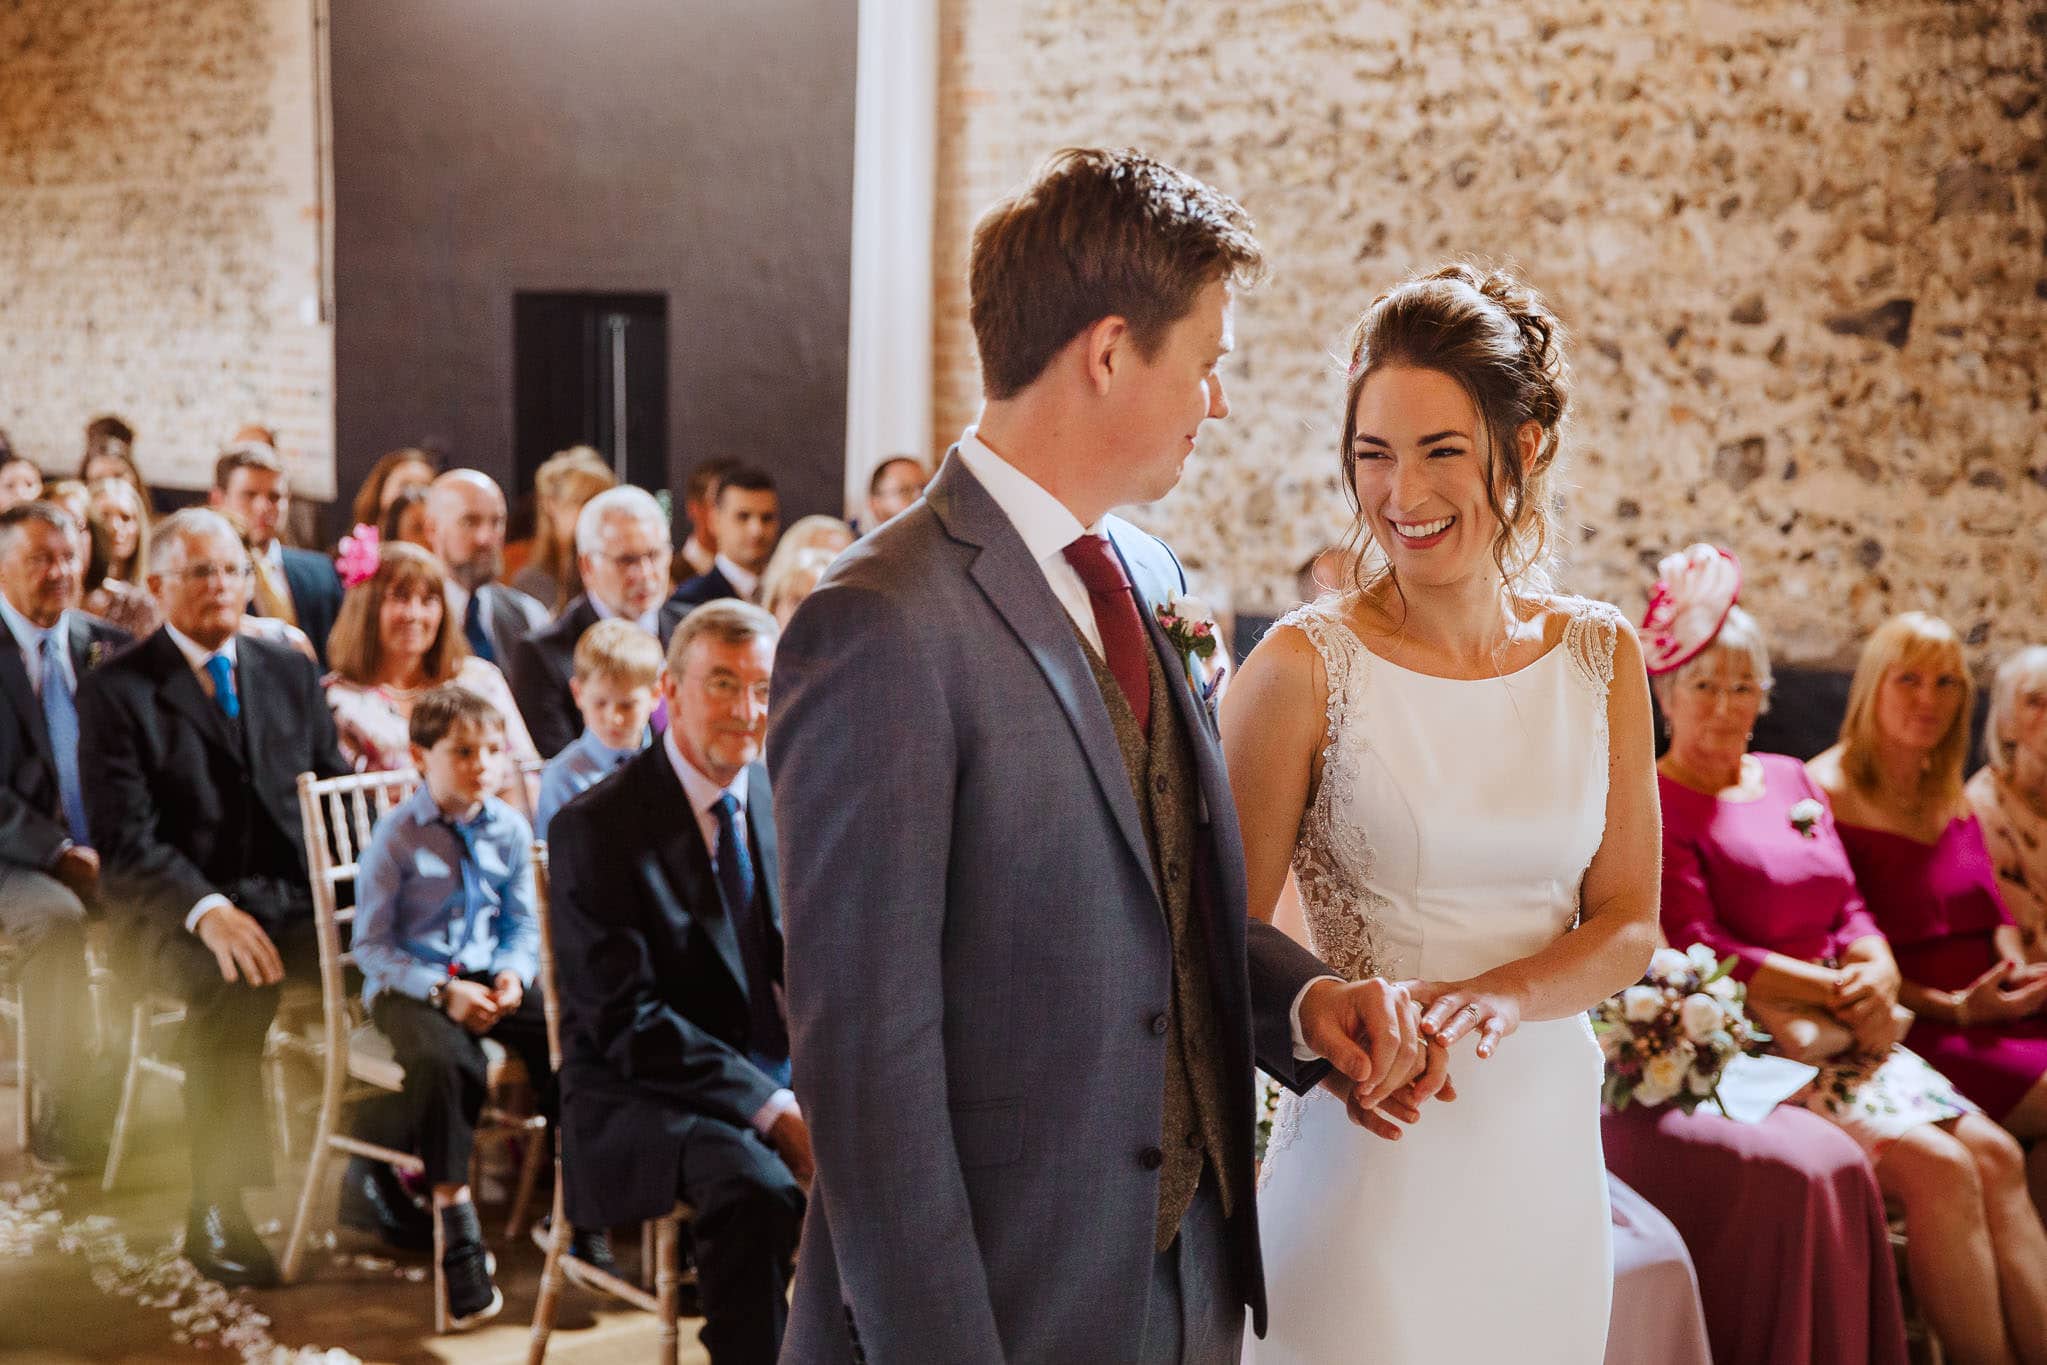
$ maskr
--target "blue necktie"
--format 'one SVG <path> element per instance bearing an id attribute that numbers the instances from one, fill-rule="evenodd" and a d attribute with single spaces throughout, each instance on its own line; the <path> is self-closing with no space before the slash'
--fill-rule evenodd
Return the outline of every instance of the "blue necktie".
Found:
<path id="1" fill-rule="evenodd" d="M 470 593 L 464 615 L 464 634 L 468 644 L 474 654 L 485 661 L 495 663 L 495 655 L 482 620 L 479 593 Z"/>
<path id="2" fill-rule="evenodd" d="M 444 816 L 443 823 L 455 834 L 462 849 L 460 872 L 463 890 L 463 907 L 461 923 L 450 926 L 450 964 L 458 969 L 466 967 L 461 958 L 465 948 L 475 935 L 477 921 L 485 906 L 481 869 L 475 846 L 476 827 L 474 822 L 466 824 Z"/>
<path id="3" fill-rule="evenodd" d="M 75 703 L 62 663 L 61 625 L 44 635 L 41 646 L 42 668 L 41 703 L 52 751 L 65 818 L 73 841 L 90 845 L 83 804 L 78 762 L 79 724 Z"/>
<path id="4" fill-rule="evenodd" d="M 763 915 L 755 905 L 755 875 L 748 846 L 737 825 L 738 801 L 730 792 L 722 793 L 714 809 L 720 841 L 714 862 L 720 893 L 739 942 L 748 977 L 750 1054 L 757 1064 L 781 1080 L 789 1053 L 787 1032 L 775 994 L 772 935 Z"/>
<path id="5" fill-rule="evenodd" d="M 216 653 L 206 660 L 205 668 L 214 685 L 214 698 L 228 720 L 239 719 L 241 708 L 236 689 L 232 665 L 225 655 Z"/>

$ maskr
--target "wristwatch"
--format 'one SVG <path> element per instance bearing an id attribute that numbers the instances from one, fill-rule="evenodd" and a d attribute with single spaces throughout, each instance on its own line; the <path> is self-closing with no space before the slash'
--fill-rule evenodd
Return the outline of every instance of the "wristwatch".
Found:
<path id="1" fill-rule="evenodd" d="M 430 1006 L 438 1010 L 444 1009 L 446 990 L 446 980 L 437 980 L 428 988 L 425 999 Z"/>

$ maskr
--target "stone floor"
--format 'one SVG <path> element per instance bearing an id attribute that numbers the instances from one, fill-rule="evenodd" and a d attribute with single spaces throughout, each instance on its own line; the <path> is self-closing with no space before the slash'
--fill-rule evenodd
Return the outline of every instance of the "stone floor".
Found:
<path id="1" fill-rule="evenodd" d="M 17 1089 L 0 1085 L 0 1362 L 12 1365 L 70 1365 L 74 1362 L 150 1365 L 271 1359 L 245 1353 L 238 1345 L 339 1349 L 365 1361 L 476 1364 L 524 1361 L 542 1257 L 527 1236 L 505 1242 L 502 1209 L 485 1209 L 506 1308 L 492 1324 L 463 1335 L 438 1337 L 432 1334 L 431 1278 L 427 1258 L 391 1258 L 368 1239 L 344 1233 L 311 1256 L 306 1279 L 286 1289 L 223 1296 L 217 1305 L 199 1301 L 210 1288 L 168 1253 L 183 1219 L 185 1152 L 174 1089 L 152 1096 L 116 1193 L 102 1195 L 96 1178 L 56 1187 L 34 1174 L 14 1141 Z M 636 1361 L 654 1357 L 658 1330 L 651 1316 L 568 1285 L 547 1359 L 559 1362 Z M 302 1168 L 290 1168 L 291 1181 L 249 1199 L 250 1214 L 260 1227 L 286 1218 Z M 691 1365 L 708 1360 L 694 1339 L 700 1322 L 684 1320 L 682 1362 Z M 54 1221 L 22 1208 L 28 1200 L 58 1211 Z M 619 1252 L 629 1275 L 638 1260 L 623 1243 Z M 545 1212 L 545 1189 L 535 1199 Z"/>

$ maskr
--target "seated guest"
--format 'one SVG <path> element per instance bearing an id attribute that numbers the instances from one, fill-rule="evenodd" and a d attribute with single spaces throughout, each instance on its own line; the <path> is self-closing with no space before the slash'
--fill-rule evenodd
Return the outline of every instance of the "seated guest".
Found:
<path id="1" fill-rule="evenodd" d="M 549 760 L 542 774 L 534 822 L 535 837 L 545 839 L 553 814 L 571 799 L 616 771 L 651 742 L 650 720 L 654 712 L 663 651 L 657 640 L 634 624 L 617 619 L 599 622 L 586 631 L 575 649 L 571 687 L 584 727 L 580 737 Z"/>
<path id="2" fill-rule="evenodd" d="M 1759 1020 L 1775 1020 L 1822 1072 L 1802 1098 L 1807 1108 L 1838 1125 L 1869 1153 L 1880 1187 L 1903 1204 L 1910 1240 L 1911 1283 L 1945 1348 L 1956 1359 L 2011 1360 L 2012 1345 L 2047 1320 L 2047 1237 L 2029 1208 L 2014 1143 L 1917 1055 L 1895 1045 L 1897 968 L 1862 901 L 1830 813 L 1800 762 L 1787 756 L 1747 754 L 1748 737 L 1771 683 L 1767 645 L 1753 618 L 1732 604 L 1739 576 L 1731 557 L 1705 544 L 1667 558 L 1643 628 L 1644 652 L 1672 740 L 1658 771 L 1663 820 L 1662 925 L 1672 945 L 1704 944 L 1729 957 Z M 1847 1226 L 1831 1246 L 1853 1273 L 1870 1255 Z"/>
<path id="3" fill-rule="evenodd" d="M 835 558 L 837 551 L 820 547 L 811 547 L 785 557 L 780 548 L 762 578 L 761 605 L 775 617 L 779 625 L 786 628 L 799 606 L 813 591 Z"/>
<path id="4" fill-rule="evenodd" d="M 537 762 L 538 756 L 501 672 L 469 652 L 447 604 L 447 578 L 440 561 L 427 552 L 403 543 L 379 546 L 374 571 L 348 588 L 329 646 L 332 673 L 325 679 L 326 697 L 342 752 L 357 771 L 391 771 L 410 766 L 410 715 L 420 695 L 450 682 L 466 688 L 497 710 L 505 723 L 502 751 L 513 761 L 499 763 L 492 776 L 492 790 L 521 810 L 529 807 L 517 762 Z"/>
<path id="5" fill-rule="evenodd" d="M 8 444 L 4 431 L 0 431 L 0 512 L 38 500 L 42 497 L 44 483 L 40 469 L 26 457 L 15 452 Z"/>
<path id="6" fill-rule="evenodd" d="M 599 620 L 618 618 L 633 622 L 665 644 L 686 612 L 686 604 L 667 595 L 667 569 L 670 550 L 669 524 L 658 503 L 643 489 L 624 485 L 596 495 L 584 507 L 577 524 L 578 566 L 587 590 L 552 625 L 531 634 L 513 648 L 510 675 L 513 693 L 542 757 L 551 757 L 566 747 L 582 729 L 571 686 L 574 648 L 584 632 Z"/>
<path id="7" fill-rule="evenodd" d="M 543 604 L 552 615 L 583 591 L 575 554 L 575 529 L 583 506 L 596 495 L 617 485 L 617 480 L 598 452 L 587 446 L 578 446 L 556 453 L 535 472 L 535 533 L 518 569 L 510 578 L 511 585 Z"/>
<path id="8" fill-rule="evenodd" d="M 128 484 L 136 492 L 140 505 L 146 509 L 152 509 L 150 493 L 134 458 L 135 431 L 124 419 L 113 415 L 102 415 L 87 425 L 79 478 L 89 487 L 105 479 L 117 479 Z"/>
<path id="9" fill-rule="evenodd" d="M 1811 773 L 1833 802 L 1849 858 L 1870 911 L 1895 948 L 1903 978 L 1901 998 L 1918 1016 L 1906 1041 L 1951 1079 L 1959 1090 L 2021 1139 L 2047 1138 L 2047 965 L 2028 964 L 2019 930 L 2006 910 L 1980 824 L 1964 796 L 1963 771 L 1973 690 L 1959 640 L 1943 621 L 1912 611 L 1889 620 L 1865 645 L 1855 673 L 1838 744 L 1811 760 Z M 2042 1278 L 2047 1284 L 2047 1243 L 2042 1243 Z M 2036 1340 L 2047 1342 L 2047 1318 Z"/>
<path id="10" fill-rule="evenodd" d="M 154 601 L 142 584 L 148 559 L 149 523 L 138 494 L 127 480 L 109 477 L 92 486 L 88 495 L 88 526 L 91 549 L 84 578 L 84 608 L 138 638 L 151 634 L 161 623 Z"/>
<path id="11" fill-rule="evenodd" d="M 921 498 L 929 477 L 922 462 L 910 456 L 900 455 L 886 459 L 876 466 L 870 477 L 866 508 L 868 516 L 862 532 L 874 530 Z"/>
<path id="12" fill-rule="evenodd" d="M 407 447 L 388 452 L 379 458 L 365 477 L 351 504 L 352 525 L 382 526 L 386 514 L 401 495 L 409 490 L 424 491 L 438 474 L 438 462 L 432 454 L 422 449 Z"/>
<path id="13" fill-rule="evenodd" d="M 715 502 L 719 486 L 727 475 L 741 468 L 741 461 L 727 457 L 719 457 L 700 462 L 692 469 L 685 487 L 684 509 L 691 525 L 690 535 L 676 553 L 671 568 L 671 581 L 678 585 L 711 571 L 718 548 L 715 527 Z"/>
<path id="14" fill-rule="evenodd" d="M 761 576 L 774 549 L 780 524 L 779 501 L 773 477 L 758 469 L 743 467 L 726 472 L 719 482 L 712 506 L 712 523 L 718 547 L 710 569 L 676 588 L 676 600 L 691 607 L 724 597 L 756 601 Z"/>
<path id="15" fill-rule="evenodd" d="M 2018 927 L 2025 957 L 2033 963 L 2047 962 L 2047 646 L 2034 645 L 2009 656 L 1995 673 L 1984 741 L 1987 763 L 1969 780 L 1964 792 L 1980 823 L 2006 908 Z"/>
<path id="16" fill-rule="evenodd" d="M 346 773 L 313 663 L 287 648 L 237 632 L 251 566 L 233 529 L 218 513 L 193 507 L 173 515 L 157 526 L 147 578 L 167 624 L 154 635 L 90 673 L 79 688 L 80 770 L 89 828 L 104 863 L 107 901 L 133 917 L 133 932 L 122 941 L 134 979 L 185 999 L 188 1014 L 181 1029 L 193 1186 L 184 1253 L 203 1274 L 227 1284 L 274 1285 L 276 1268 L 241 1207 L 241 1188 L 270 1181 L 270 1151 L 259 1062 L 283 977 L 318 971 L 308 869 L 295 786 L 300 772 L 329 777 Z"/>
<path id="17" fill-rule="evenodd" d="M 448 604 L 472 654 L 500 669 L 509 662 L 512 645 L 549 623 L 549 613 L 539 601 L 497 580 L 502 569 L 507 510 L 503 493 L 492 478 L 473 469 L 457 469 L 441 475 L 428 490 L 426 545 L 446 566 L 449 581 Z"/>
<path id="18" fill-rule="evenodd" d="M 427 490 L 414 487 L 400 491 L 385 512 L 378 528 L 382 543 L 404 542 L 430 549 L 427 527 Z"/>
<path id="19" fill-rule="evenodd" d="M 89 1029 L 84 923 L 98 890 L 100 861 L 87 827 L 78 756 L 79 722 L 75 699 L 78 682 L 130 639 L 123 632 L 78 611 L 78 526 L 64 510 L 48 502 L 29 502 L 0 513 L 0 759 L 0 928 L 22 956 L 20 981 L 28 1031 L 37 1041 L 35 1074 L 22 1076 L 22 1103 L 32 1106 L 31 1156 L 47 1169 L 60 1171 L 91 1163 L 95 1144 L 83 1115 Z"/>
<path id="20" fill-rule="evenodd" d="M 489 792 L 490 775 L 503 759 L 504 721 L 496 709 L 467 689 L 449 684 L 424 693 L 409 719 L 412 764 L 424 777 L 419 788 L 378 823 L 360 863 L 353 954 L 364 975 L 364 1001 L 403 1069 L 406 1127 L 418 1135 L 418 1150 L 443 1232 L 442 1255 L 450 1327 L 461 1331 L 494 1317 L 502 1307 L 467 1181 L 475 1129 L 488 1094 L 488 1065 L 479 1039 L 493 1037 L 521 1058 L 550 1118 L 554 1109 L 545 1020 L 534 982 L 539 947 L 528 822 Z"/>
<path id="21" fill-rule="evenodd" d="M 562 1095 L 567 1213 L 573 1225 L 596 1227 L 663 1216 L 681 1199 L 694 1209 L 692 1233 L 705 1324 L 700 1338 L 715 1365 L 775 1361 L 787 1315 L 786 1288 L 812 1166 L 810 1135 L 789 1088 L 789 1048 L 782 989 L 777 840 L 766 769 L 760 762 L 776 628 L 764 611 L 740 602 L 717 602 L 695 610 L 675 631 L 659 686 L 671 722 L 665 738 L 554 815 L 550 843 L 563 1047 Z"/>
<path id="22" fill-rule="evenodd" d="M 75 479 L 59 479 L 45 482 L 41 500 L 57 504 L 70 514 L 77 525 L 86 529 L 86 541 L 90 543 L 91 497 L 87 484 Z"/>
<path id="23" fill-rule="evenodd" d="M 332 561 L 324 554 L 286 547 L 279 536 L 289 511 L 289 490 L 284 468 L 273 449 L 260 443 L 231 445 L 216 462 L 209 504 L 238 515 L 251 543 L 255 615 L 284 621 L 304 631 L 323 663 L 327 640 L 340 609 L 342 587 Z"/>

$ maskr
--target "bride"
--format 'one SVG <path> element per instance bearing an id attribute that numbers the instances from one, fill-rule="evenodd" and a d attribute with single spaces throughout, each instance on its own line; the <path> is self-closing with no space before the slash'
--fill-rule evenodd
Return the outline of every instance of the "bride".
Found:
<path id="1" fill-rule="evenodd" d="M 1265 1163 L 1259 1213 L 1271 1307 L 1269 1335 L 1245 1354 L 1255 1362 L 1482 1361 L 1592 1365 L 1602 1359 L 1611 1284 L 1609 1214 L 1599 1126 L 1602 1059 L 1583 1012 L 1640 977 L 1655 942 L 1659 821 L 1645 673 L 1633 630 L 1612 606 L 1548 592 L 1559 430 L 1566 403 L 1561 327 L 1535 292 L 1511 276 L 1454 264 L 1403 284 L 1372 303 L 1353 333 L 1341 457 L 1361 532 L 1377 550 L 1349 590 L 1291 613 L 1258 645 L 1228 693 L 1221 718 L 1256 916 L 1270 917 L 1292 868 L 1315 953 L 1350 979 L 1376 975 L 1410 981 L 1437 1064 L 1383 1102 L 1336 1087 L 1282 1100 Z M 1448 1066 L 1456 1102 L 1421 1108 Z M 1354 1124 L 1396 1141 L 1365 1146 Z"/>

